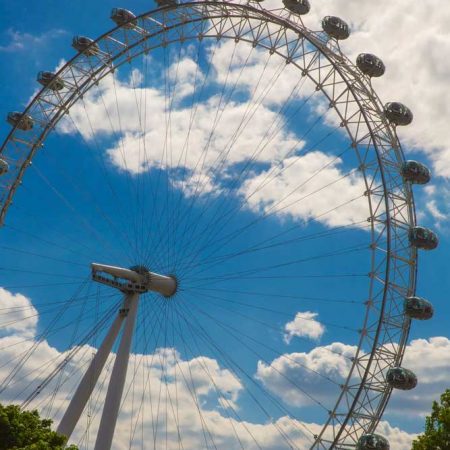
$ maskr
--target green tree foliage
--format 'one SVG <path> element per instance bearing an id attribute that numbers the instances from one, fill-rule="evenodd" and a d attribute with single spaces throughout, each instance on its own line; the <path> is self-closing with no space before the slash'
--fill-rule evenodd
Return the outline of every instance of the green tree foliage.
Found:
<path id="1" fill-rule="evenodd" d="M 19 407 L 15 405 L 4 406 L 0 404 L 0 450 L 63 450 L 66 438 L 51 430 L 52 420 L 41 419 L 37 411 L 21 411 Z M 77 446 L 70 446 L 66 449 L 73 450 L 77 450 Z"/>
<path id="2" fill-rule="evenodd" d="M 433 402 L 431 415 L 426 418 L 425 432 L 416 439 L 413 443 L 412 450 L 450 450 L 450 389 L 447 389 L 446 392 L 441 395 L 440 402 Z"/>

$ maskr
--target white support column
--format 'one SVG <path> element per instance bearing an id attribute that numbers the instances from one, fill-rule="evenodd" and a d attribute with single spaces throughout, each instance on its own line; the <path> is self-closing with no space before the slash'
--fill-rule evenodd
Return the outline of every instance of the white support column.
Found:
<path id="1" fill-rule="evenodd" d="M 108 332 L 85 374 L 82 379 L 57 429 L 58 433 L 70 438 L 71 435 L 91 395 L 110 353 L 125 318 L 125 315 L 119 313 L 110 328 Z M 129 308 L 129 297 L 125 297 L 122 308 L 126 310 Z"/>
<path id="2" fill-rule="evenodd" d="M 102 415 L 96 442 L 94 450 L 110 450 L 114 433 L 125 382 L 133 333 L 138 307 L 139 297 L 139 293 L 131 293 L 126 296 L 129 301 L 129 309 L 124 328 L 123 333 L 111 376 Z"/>

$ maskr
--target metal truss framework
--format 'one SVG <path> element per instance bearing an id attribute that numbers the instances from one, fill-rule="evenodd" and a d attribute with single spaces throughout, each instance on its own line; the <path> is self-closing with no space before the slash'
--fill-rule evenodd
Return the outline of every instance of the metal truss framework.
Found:
<path id="1" fill-rule="evenodd" d="M 339 118 L 341 127 L 346 131 L 359 162 L 358 170 L 364 178 L 369 209 L 368 220 L 371 226 L 371 264 L 365 318 L 360 330 L 359 347 L 347 378 L 320 434 L 314 436 L 313 449 L 353 449 L 361 433 L 374 432 L 392 392 L 385 379 L 386 370 L 401 363 L 411 322 L 403 313 L 403 298 L 415 294 L 417 252 L 409 244 L 407 234 L 410 227 L 415 225 L 414 203 L 410 185 L 402 180 L 399 172 L 404 156 L 395 131 L 383 116 L 383 107 L 370 82 L 341 52 L 337 43 L 321 32 L 312 32 L 305 27 L 299 17 L 284 9 L 268 11 L 257 4 L 199 1 L 159 9 L 139 16 L 133 28 L 117 27 L 95 41 L 101 50 L 95 55 L 78 54 L 59 71 L 57 76 L 64 80 L 64 88 L 58 92 L 44 87 L 24 111 L 34 120 L 34 129 L 27 132 L 14 128 L 2 146 L 1 154 L 11 168 L 0 180 L 0 223 L 4 222 L 6 213 L 33 157 L 41 148 L 47 135 L 78 100 L 94 85 L 123 64 L 156 48 L 195 39 L 231 39 L 265 49 L 298 68 L 300 76 L 309 78 Z"/>

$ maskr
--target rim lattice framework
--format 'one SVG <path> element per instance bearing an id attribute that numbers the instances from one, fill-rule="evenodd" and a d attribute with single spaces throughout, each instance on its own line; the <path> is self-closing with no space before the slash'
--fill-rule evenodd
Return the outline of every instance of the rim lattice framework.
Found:
<path id="1" fill-rule="evenodd" d="M 313 449 L 341 449 L 354 447 L 360 435 L 374 431 L 388 402 L 392 390 L 385 379 L 387 368 L 401 364 L 411 321 L 403 313 L 403 298 L 415 294 L 417 252 L 409 243 L 407 234 L 410 227 L 416 225 L 412 189 L 401 177 L 399 170 L 405 159 L 395 131 L 384 116 L 382 104 L 372 86 L 369 78 L 363 75 L 341 51 L 338 44 L 324 33 L 308 30 L 299 17 L 285 9 L 265 10 L 257 3 L 247 4 L 200 1 L 157 9 L 139 16 L 133 28 L 117 27 L 95 40 L 101 51 L 93 57 L 80 53 L 59 70 L 57 76 L 64 80 L 64 88 L 59 91 L 43 88 L 24 110 L 36 124 L 31 132 L 13 128 L 1 148 L 1 154 L 11 168 L 0 180 L 0 223 L 4 222 L 6 214 L 26 170 L 48 134 L 77 101 L 92 87 L 117 68 L 136 57 L 172 43 L 198 39 L 232 39 L 265 49 L 298 68 L 300 75 L 311 80 L 336 112 L 358 158 L 360 172 L 364 179 L 369 209 L 368 219 L 371 229 L 371 269 L 364 322 L 360 329 L 359 345 L 349 373 L 334 407 L 319 435 L 314 435 Z"/>

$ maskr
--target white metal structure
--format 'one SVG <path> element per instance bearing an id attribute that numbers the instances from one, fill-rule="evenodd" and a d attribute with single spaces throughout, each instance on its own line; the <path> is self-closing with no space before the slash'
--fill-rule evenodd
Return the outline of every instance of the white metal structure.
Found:
<path id="1" fill-rule="evenodd" d="M 124 292 L 123 305 L 108 332 L 104 340 L 86 372 L 65 413 L 57 429 L 60 434 L 70 437 L 93 391 L 109 355 L 122 327 L 123 332 L 110 380 L 95 448 L 97 450 L 110 449 L 111 445 L 123 392 L 133 334 L 139 302 L 139 294 L 148 291 L 155 291 L 168 298 L 176 293 L 176 281 L 172 278 L 149 272 L 139 273 L 129 269 L 93 263 L 92 268 L 92 279 Z M 108 274 L 111 278 L 104 276 Z"/>
<path id="2" fill-rule="evenodd" d="M 102 140 L 107 123 L 119 144 L 107 154 L 122 169 L 131 204 L 123 217 L 132 219 L 118 233 L 117 241 L 133 251 L 133 263 L 151 263 L 162 275 L 141 269 L 92 264 L 92 279 L 125 292 L 125 299 L 96 352 L 57 430 L 69 437 L 92 395 L 122 327 L 123 333 L 114 364 L 97 437 L 96 450 L 110 449 L 122 395 L 140 294 L 150 291 L 175 300 L 160 305 L 163 341 L 156 336 L 153 356 L 161 361 L 160 383 L 165 386 L 166 442 L 168 417 L 172 414 L 174 433 L 182 447 L 182 425 L 171 398 L 169 360 L 174 361 L 175 386 L 183 365 L 175 351 L 176 344 L 197 361 L 196 339 L 246 386 L 247 400 L 278 433 L 280 448 L 296 448 L 295 439 L 287 433 L 260 400 L 259 395 L 276 410 L 279 419 L 287 417 L 311 449 L 354 449 L 362 435 L 374 433 L 393 389 L 385 377 L 389 369 L 401 365 L 411 320 L 404 310 L 404 300 L 416 294 L 417 248 L 408 240 L 408 233 L 416 224 L 411 180 L 401 176 L 405 161 L 395 126 L 413 120 L 410 110 L 399 108 L 388 116 L 368 73 L 383 73 L 379 59 L 364 57 L 358 68 L 341 52 L 337 36 L 348 36 L 348 25 L 336 18 L 325 18 L 329 34 L 308 29 L 296 11 L 307 11 L 306 2 L 286 2 L 287 7 L 269 11 L 257 2 L 200 1 L 166 5 L 138 16 L 113 13 L 116 19 L 126 15 L 130 18 L 96 40 L 76 40 L 79 53 L 55 74 L 59 89 L 43 88 L 21 115 L 10 117 L 14 127 L 1 149 L 3 166 L 0 219 L 3 223 L 25 173 L 49 133 L 63 119 L 63 131 L 73 125 L 89 146 Z M 262 313 L 285 314 L 282 298 L 333 302 L 349 306 L 329 327 L 354 332 L 351 355 L 324 344 L 320 350 L 344 359 L 348 371 L 342 379 L 334 379 L 297 361 L 297 367 L 333 386 L 333 399 L 316 397 L 285 375 L 298 398 L 309 401 L 323 413 L 320 429 L 309 428 L 275 393 L 233 359 L 234 350 L 219 348 L 210 331 L 199 319 L 212 320 L 218 335 L 227 333 L 238 350 L 249 348 L 248 354 L 256 354 L 258 367 L 274 367 L 265 355 L 251 345 L 265 345 L 267 326 Z M 314 294 L 299 296 L 300 284 L 288 283 L 289 277 L 309 277 L 301 263 L 327 259 L 329 267 L 340 268 L 338 257 L 362 250 L 367 257 L 368 273 L 333 274 L 329 277 L 364 276 L 364 290 L 355 301 L 348 292 L 328 300 Z M 237 447 L 265 447 L 239 414 L 232 397 L 222 392 L 204 364 L 199 363 L 227 415 Z M 313 200 L 299 222 L 271 234 L 264 227 L 251 234 L 246 232 L 296 204 Z M 153 69 L 164 60 L 163 76 L 151 74 L 163 87 L 162 101 L 154 84 L 148 90 L 136 87 L 133 66 L 126 82 L 115 77 L 127 64 Z M 290 167 L 306 156 L 311 155 L 311 168 L 297 170 L 298 181 L 270 204 L 268 190 L 253 208 L 244 209 L 270 181 L 281 191 Z M 217 448 L 215 436 L 204 418 L 190 364 L 182 377 L 198 415 L 204 448 Z M 338 238 L 322 252 L 305 258 L 298 244 L 332 236 L 350 228 L 355 232 L 342 249 Z M 119 133 L 122 122 L 120 102 L 123 86 L 129 86 L 139 113 L 133 130 Z M 24 406 L 30 405 L 45 387 L 54 383 L 81 347 L 76 347 L 25 399 Z M 269 94 L 272 88 L 285 87 L 277 82 L 284 70 L 292 70 L 296 80 L 281 106 Z M 295 122 L 303 107 L 313 118 L 297 136 L 278 134 L 284 123 Z M 147 134 L 147 94 L 155 104 L 163 103 L 161 127 Z M 189 147 L 189 139 L 204 128 L 202 123 L 193 131 L 192 122 L 201 107 L 211 122 L 201 143 Z M 254 136 L 246 136 L 242 149 L 237 143 L 244 130 L 251 130 L 255 121 L 270 117 L 259 144 Z M 342 222 L 336 212 L 363 199 L 366 208 L 362 216 Z M 246 66 L 260 71 L 248 82 L 249 99 L 241 105 L 243 86 L 236 87 Z M 130 136 L 140 136 L 137 164 L 132 167 L 124 152 Z M 262 299 L 268 291 L 273 297 L 270 304 L 252 304 L 253 312 L 247 315 L 238 308 L 250 306 L 239 297 Z M 183 86 L 179 79 L 185 56 L 190 54 L 196 66 Z M 9 388 L 26 362 L 25 357 L 2 383 L 0 393 Z M 160 388 L 156 418 L 152 414 L 153 447 L 158 446 L 159 405 L 164 387 Z M 214 57 L 229 43 L 234 44 L 219 73 Z M 312 222 L 329 227 L 309 234 L 289 234 Z M 319 210 L 325 189 L 337 192 L 332 205 Z M 316 149 L 322 144 L 339 149 L 328 159 Z M 201 297 L 207 306 L 225 301 L 224 311 L 202 310 Z M 293 147 L 281 155 L 272 143 L 284 140 Z M 103 105 L 105 112 L 96 131 L 91 121 Z M 218 125 L 226 110 L 238 105 L 222 129 Z M 350 179 L 347 191 L 358 191 L 348 198 L 337 183 Z M 244 192 L 255 173 L 263 176 L 253 188 Z M 232 264 L 242 256 L 258 254 L 235 268 Z M 258 336 L 249 336 L 245 320 L 260 331 Z M 114 94 L 110 106 L 104 99 L 108 86 Z M 258 66 L 253 51 L 268 58 Z M 249 219 L 233 215 L 249 211 L 256 216 Z M 228 304 L 234 305 L 233 318 L 227 322 Z M 160 153 L 152 159 L 150 148 L 160 145 Z M 361 308 L 356 327 L 352 315 L 357 307 Z M 321 266 L 315 266 L 321 273 L 309 276 L 328 278 Z M 321 126 L 321 135 L 306 145 L 307 140 L 315 138 L 316 126 Z M 244 57 L 235 49 L 243 47 L 251 49 Z M 188 92 L 192 97 L 177 99 L 177 92 Z M 154 171 L 149 180 L 140 174 L 143 170 Z M 378 64 L 378 71 L 363 65 L 373 61 Z M 313 294 L 327 285 L 328 281 L 313 287 Z M 325 141 L 335 132 L 338 144 Z M 186 109 L 189 113 L 183 121 L 175 121 Z M 366 233 L 362 244 L 357 239 L 362 228 Z M 167 310 L 181 298 L 179 310 Z M 169 359 L 166 351 L 157 353 L 158 348 L 173 349 Z M 137 426 L 130 428 L 130 448 Z M 111 243 L 97 232 L 105 248 Z M 189 152 L 196 157 L 190 166 L 187 162 Z M 320 178 L 331 167 L 331 178 Z M 275 154 L 262 159 L 267 148 Z M 272 76 L 266 75 L 274 59 Z M 102 217 L 104 204 L 96 204 Z M 355 256 L 355 272 L 361 263 Z M 332 35 L 332 25 L 341 29 Z M 234 179 L 229 169 L 237 167 Z M 255 112 L 266 107 L 260 117 Z M 217 155 L 212 150 L 217 139 Z M 122 224 L 113 223 L 114 232 Z"/>

